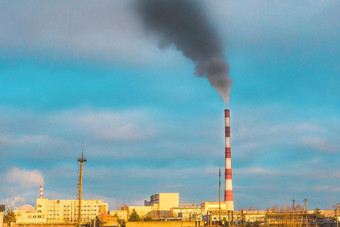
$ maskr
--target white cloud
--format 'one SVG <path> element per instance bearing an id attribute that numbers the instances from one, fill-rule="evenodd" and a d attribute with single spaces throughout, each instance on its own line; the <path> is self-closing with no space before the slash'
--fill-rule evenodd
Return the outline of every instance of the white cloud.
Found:
<path id="1" fill-rule="evenodd" d="M 32 135 L 26 134 L 20 135 L 0 134 L 0 145 L 15 146 L 21 146 L 36 145 L 49 142 L 48 137 L 49 136 L 43 135 Z"/>
<path id="2" fill-rule="evenodd" d="M 24 111 L 12 115 L 10 110 L 7 114 L 4 112 L 0 112 L 1 117 L 6 120 L 0 121 L 0 146 L 9 149 L 13 149 L 17 147 L 28 148 L 35 148 L 31 152 L 39 153 L 44 152 L 50 152 L 54 150 L 63 148 L 63 150 L 70 149 L 71 144 L 85 142 L 85 145 L 92 145 L 96 144 L 102 146 L 108 143 L 112 144 L 132 142 L 130 143 L 137 143 L 154 138 L 159 132 L 159 124 L 156 118 L 152 117 L 152 113 L 144 110 L 112 111 L 114 110 L 96 110 L 84 108 L 74 108 L 74 109 L 52 112 L 47 114 L 35 113 Z M 21 119 L 25 119 L 24 122 L 30 122 L 35 127 L 27 126 L 26 128 Z"/>
<path id="3" fill-rule="evenodd" d="M 340 187 L 331 187 L 327 185 L 324 185 L 320 186 L 316 186 L 315 185 L 314 190 L 321 192 L 332 192 L 332 193 L 336 192 L 340 192 Z"/>
<path id="4" fill-rule="evenodd" d="M 337 147 L 334 143 L 333 141 L 329 141 L 328 139 L 319 137 L 302 137 L 301 140 L 301 142 L 305 147 L 315 149 L 320 151 L 321 152 L 333 152 L 337 151 Z"/>
<path id="5" fill-rule="evenodd" d="M 101 1 L 99 5 L 97 2 L 74 0 L 76 1 L 60 1 L 53 3 L 42 1 L 35 1 L 28 3 L 3 3 L 0 12 L 0 48 L 7 51 L 11 54 L 18 52 L 28 52 L 32 54 L 39 53 L 43 50 L 50 56 L 60 58 L 70 57 L 86 59 L 93 61 L 107 61 L 111 63 L 122 63 L 127 62 L 140 65 L 155 60 L 161 53 L 152 37 L 146 35 L 140 22 L 132 7 L 133 1 Z M 167 52 L 171 55 L 175 52 Z"/>
<path id="6" fill-rule="evenodd" d="M 24 201 L 24 198 L 23 198 L 19 196 L 16 196 L 12 199 L 14 200 L 11 200 L 9 205 L 12 207 L 16 207 L 16 204 Z"/>
<path id="7" fill-rule="evenodd" d="M 36 208 L 35 207 L 29 204 L 25 204 L 20 206 L 15 207 L 16 210 L 19 210 L 32 211 Z"/>
<path id="8" fill-rule="evenodd" d="M 300 120 L 285 118 L 287 119 L 276 119 L 277 115 L 277 111 L 283 111 L 279 109 L 275 111 L 275 107 L 270 108 L 266 107 L 260 107 L 251 115 L 240 110 L 238 114 L 234 119 L 232 123 L 232 152 L 232 156 L 240 160 L 254 162 L 267 156 L 271 153 L 278 153 L 286 151 L 293 152 L 302 152 L 333 153 L 340 151 L 338 148 L 340 144 L 336 127 L 339 123 L 339 119 L 332 119 L 333 124 L 330 124 L 328 120 L 320 119 L 306 119 Z"/>
<path id="9" fill-rule="evenodd" d="M 151 119 L 149 119 L 148 113 L 143 111 L 133 111 L 123 112 L 125 111 L 118 112 L 107 110 L 98 111 L 88 110 L 83 111 L 79 110 L 73 110 L 69 111 L 66 111 L 56 114 L 49 119 L 52 124 L 59 124 L 67 126 L 71 131 L 75 131 L 80 134 L 97 141 L 112 141 L 116 142 L 123 141 L 137 141 L 147 139 L 150 137 L 154 136 L 155 132 Z"/>
<path id="10" fill-rule="evenodd" d="M 6 183 L 11 184 L 16 184 L 22 187 L 29 188 L 33 186 L 40 185 L 44 183 L 44 178 L 42 173 L 38 170 L 33 170 L 21 169 L 17 167 L 12 167 L 2 174 L 2 176 L 5 180 Z"/>
<path id="11" fill-rule="evenodd" d="M 18 209 L 16 208 L 23 209 L 27 209 L 27 210 L 34 206 L 30 205 L 27 204 L 23 205 L 22 205 L 25 200 L 26 199 L 20 196 L 13 196 L 13 197 L 0 200 L 0 204 L 8 204 L 8 208 L 7 206 L 6 209 Z"/>
<path id="12" fill-rule="evenodd" d="M 18 110 L 16 114 L 2 114 L 6 120 L 0 122 L 0 134 L 17 135 L 44 135 L 56 141 L 49 149 L 45 149 L 47 145 L 42 144 L 41 153 L 36 153 L 32 147 L 12 148 L 17 155 L 23 150 L 28 159 L 34 159 L 48 181 L 45 196 L 52 198 L 54 189 L 59 198 L 72 198 L 76 190 L 77 165 L 75 161 L 81 149 L 81 141 L 85 140 L 85 151 L 87 148 L 93 152 L 84 152 L 89 160 L 84 169 L 85 191 L 91 198 L 96 190 L 92 185 L 101 185 L 100 194 L 115 206 L 145 197 L 149 194 L 161 191 L 179 191 L 187 201 L 213 198 L 213 184 L 217 184 L 218 162 L 224 163 L 223 119 L 205 123 L 207 119 L 215 119 L 205 115 L 195 118 L 183 116 L 180 120 L 176 117 L 148 110 L 120 110 L 80 108 L 67 110 L 41 113 L 30 113 Z M 278 116 L 270 111 L 265 118 L 235 111 L 232 120 L 232 141 L 233 175 L 235 179 L 235 189 L 242 187 L 242 182 L 247 182 L 243 192 L 249 192 L 249 185 L 255 188 L 267 181 L 273 181 L 273 187 L 281 188 L 282 180 L 286 180 L 289 185 L 277 193 L 295 193 L 302 184 L 320 182 L 324 183 L 336 181 L 339 177 L 337 163 L 331 160 L 334 153 L 315 152 L 301 155 L 300 151 L 305 152 L 301 138 L 330 138 L 335 142 L 338 121 L 332 121 L 332 127 L 320 119 L 314 121 L 306 119 L 297 123 L 295 119 L 286 118 L 277 123 L 276 119 L 271 119 L 269 115 Z M 25 203 L 39 195 L 38 187 L 28 191 L 25 187 L 13 187 L 21 184 L 17 182 L 12 184 L 7 184 L 3 194 L 11 198 L 18 195 L 26 199 Z M 39 127 L 22 127 L 21 121 L 18 125 L 16 119 L 40 123 Z M 69 187 L 60 187 L 60 181 L 68 182 Z M 191 194 L 197 187 L 201 187 L 197 194 Z M 134 190 L 134 195 L 132 199 L 128 190 Z M 50 165 L 46 165 L 46 159 L 53 160 Z M 259 180 L 253 181 L 254 176 L 260 176 Z M 132 189 L 136 184 L 141 185 L 136 189 Z M 283 146 L 287 150 L 280 150 Z M 240 203 L 246 201 L 241 198 Z"/>
<path id="13" fill-rule="evenodd" d="M 115 63 L 127 62 L 142 65 L 160 60 L 159 55 L 164 59 L 163 63 L 170 64 L 167 57 L 174 58 L 182 57 L 179 52 L 172 50 L 162 51 L 158 49 L 156 40 L 145 32 L 133 8 L 134 1 L 110 1 L 106 0 L 99 2 L 72 0 L 74 1 L 60 1 L 53 3 L 38 0 L 25 3 L 19 2 L 3 3 L 0 12 L 0 48 L 8 52 L 8 56 L 12 54 L 26 52 L 32 54 L 64 58 L 69 57 L 88 59 L 92 61 L 107 61 Z M 296 46 L 311 36 L 322 36 L 314 40 L 325 46 L 324 40 L 335 36 L 337 29 L 326 29 L 337 26 L 336 22 L 339 17 L 337 11 L 338 5 L 337 1 L 322 1 L 322 5 L 316 1 L 303 1 L 299 3 L 292 1 L 281 2 L 275 1 L 258 1 L 254 2 L 249 1 L 202 1 L 207 7 L 207 13 L 210 17 L 213 25 L 217 25 L 217 30 L 224 35 L 226 40 L 231 41 L 232 46 L 266 48 L 274 42 L 279 46 L 284 46 L 287 50 L 292 46 Z"/>
<path id="14" fill-rule="evenodd" d="M 265 176 L 269 176 L 278 175 L 278 172 L 277 172 L 273 170 L 267 169 L 260 167 L 249 167 L 245 168 L 234 168 L 233 170 L 234 174 L 241 175 L 248 175 Z"/>
<path id="15" fill-rule="evenodd" d="M 340 26 L 335 22 L 339 20 L 339 15 L 335 9 L 339 9 L 339 2 L 335 0 L 321 1 L 298 1 L 290 0 L 282 2 L 280 1 L 268 1 L 264 0 L 254 1 L 245 0 L 239 1 L 231 1 L 233 0 L 223 1 L 214 0 L 210 1 L 202 1 L 206 4 L 210 17 L 218 26 L 220 31 L 233 46 L 237 46 L 239 51 L 244 47 L 248 48 L 254 47 L 261 50 L 270 47 L 271 45 L 282 46 L 288 51 L 293 47 L 294 48 L 308 43 L 307 39 L 311 36 L 317 37 L 310 45 L 320 41 L 320 45 L 328 44 L 322 40 L 327 40 L 331 37 L 337 39 L 338 30 L 334 28 Z"/>

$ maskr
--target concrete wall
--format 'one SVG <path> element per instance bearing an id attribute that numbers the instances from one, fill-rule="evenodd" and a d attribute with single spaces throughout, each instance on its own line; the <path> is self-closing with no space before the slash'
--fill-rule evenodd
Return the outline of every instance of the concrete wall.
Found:
<path id="1" fill-rule="evenodd" d="M 200 226 L 204 226 L 204 222 L 184 221 L 169 221 L 165 222 L 155 221 L 151 221 L 149 222 L 126 222 L 126 227 L 191 227 Z"/>
<path id="2" fill-rule="evenodd" d="M 174 207 L 178 207 L 179 205 L 179 193 L 159 193 L 159 210 L 170 210 L 170 208 Z"/>

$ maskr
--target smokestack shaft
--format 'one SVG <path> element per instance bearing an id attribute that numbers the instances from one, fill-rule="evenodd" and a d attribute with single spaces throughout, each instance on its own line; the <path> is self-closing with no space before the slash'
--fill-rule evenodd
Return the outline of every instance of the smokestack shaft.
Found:
<path id="1" fill-rule="evenodd" d="M 230 132 L 230 111 L 229 109 L 225 109 L 225 195 L 224 199 L 227 204 L 227 209 L 230 210 L 234 210 L 233 201 L 232 177 L 231 157 L 231 153 Z"/>
<path id="2" fill-rule="evenodd" d="M 43 185 L 40 185 L 40 199 L 44 198 L 43 197 Z"/>

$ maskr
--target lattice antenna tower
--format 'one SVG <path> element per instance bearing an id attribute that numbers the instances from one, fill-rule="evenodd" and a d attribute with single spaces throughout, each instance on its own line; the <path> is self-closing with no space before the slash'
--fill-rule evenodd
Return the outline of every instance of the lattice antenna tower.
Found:
<path id="1" fill-rule="evenodd" d="M 80 163 L 79 173 L 78 186 L 78 196 L 79 200 L 78 217 L 78 223 L 79 227 L 81 226 L 81 210 L 82 192 L 82 183 L 83 167 L 83 163 L 87 161 L 86 157 L 85 159 L 84 156 L 84 146 L 83 144 L 82 152 L 82 156 L 76 160 Z"/>

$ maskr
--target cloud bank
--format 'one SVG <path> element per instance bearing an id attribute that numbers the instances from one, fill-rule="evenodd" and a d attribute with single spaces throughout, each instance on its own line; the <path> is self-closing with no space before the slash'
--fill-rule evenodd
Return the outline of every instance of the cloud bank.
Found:
<path id="1" fill-rule="evenodd" d="M 46 140 L 26 140 L 26 144 L 7 144 L 3 151 L 16 155 L 4 157 L 9 168 L 3 170 L 6 181 L 16 189 L 2 188 L 4 196 L 16 201 L 14 205 L 30 204 L 31 200 L 37 197 L 41 181 L 45 179 L 45 194 L 47 198 L 53 198 L 55 192 L 57 198 L 72 198 L 76 195 L 77 169 L 76 159 L 80 154 L 83 140 L 85 144 L 85 154 L 88 160 L 84 168 L 84 194 L 86 198 L 92 198 L 99 184 L 105 188 L 97 195 L 112 201 L 111 209 L 126 203 L 131 204 L 135 201 L 141 201 L 153 193 L 161 191 L 175 191 L 181 193 L 181 201 L 189 201 L 216 200 L 214 189 L 218 182 L 217 176 L 219 163 L 223 163 L 223 115 L 215 116 L 207 114 L 194 117 L 190 115 L 178 117 L 168 113 L 146 110 L 97 110 L 85 107 L 44 113 L 16 111 L 12 115 L 9 110 L 2 112 L 0 138 L 30 135 L 34 138 L 40 138 L 34 135 L 45 135 Z M 337 173 L 338 165 L 336 158 L 340 151 L 332 148 L 340 146 L 336 125 L 340 124 L 339 120 L 333 119 L 331 125 L 322 119 L 306 119 L 297 123 L 294 119 L 289 117 L 278 123 L 275 118 L 282 109 L 257 107 L 250 118 L 247 110 L 235 109 L 232 113 L 232 151 L 235 192 L 235 201 L 244 207 L 256 204 L 264 208 L 271 203 L 281 204 L 283 197 L 290 201 L 289 195 L 304 199 L 307 196 L 313 196 L 321 190 L 328 190 L 332 193 L 336 193 L 336 179 L 340 177 Z M 21 162 L 17 155 L 22 156 L 25 162 L 34 163 L 39 171 L 18 167 Z M 322 138 L 323 143 L 332 145 L 320 148 L 319 142 L 306 144 L 305 138 Z M 260 190 L 263 200 L 247 195 L 250 188 Z M 131 198 L 131 183 L 141 185 Z M 314 204 L 329 201 L 330 194 L 322 197 Z M 312 187 L 316 182 L 326 185 L 329 189 Z M 20 119 L 32 122 L 31 126 L 23 127 Z M 265 182 L 271 182 L 271 187 L 264 187 Z M 60 182 L 64 182 L 68 187 L 60 187 Z M 13 199 L 20 194 L 21 200 Z M 203 119 L 214 119 L 207 123 Z"/>
<path id="2" fill-rule="evenodd" d="M 7 184 L 16 184 L 22 187 L 26 188 L 30 188 L 33 186 L 41 185 L 44 184 L 44 178 L 42 173 L 38 170 L 33 170 L 21 169 L 17 167 L 12 167 L 12 168 L 3 173 L 2 176 Z"/>

